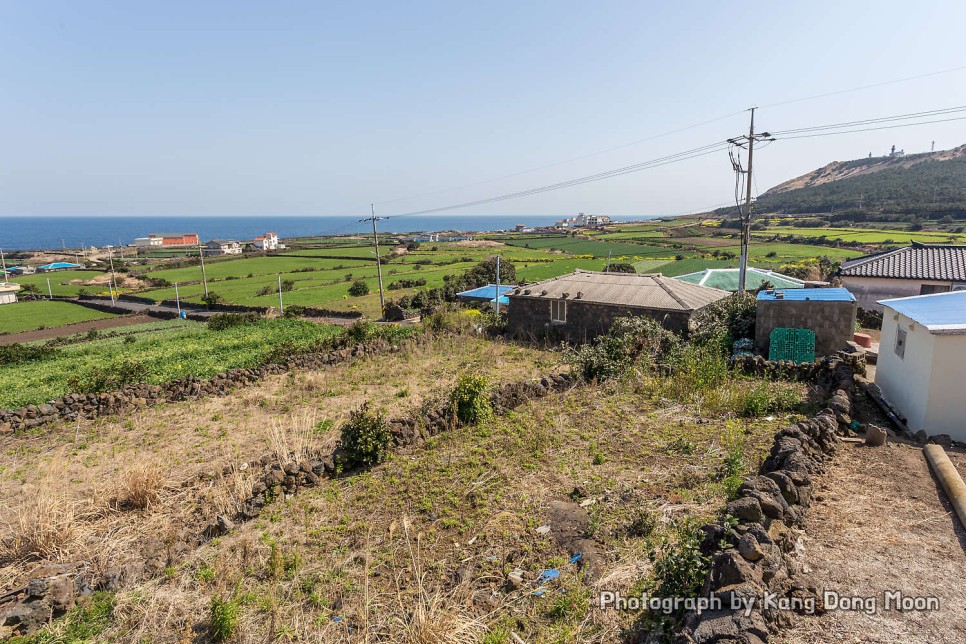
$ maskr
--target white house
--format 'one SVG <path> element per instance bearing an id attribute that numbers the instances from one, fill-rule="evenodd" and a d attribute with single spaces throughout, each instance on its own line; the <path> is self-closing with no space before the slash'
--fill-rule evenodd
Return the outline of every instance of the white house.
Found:
<path id="1" fill-rule="evenodd" d="M 160 237 L 140 237 L 135 239 L 133 244 L 137 247 L 161 247 L 163 244 L 163 239 Z"/>
<path id="2" fill-rule="evenodd" d="M 280 247 L 284 247 L 279 244 L 279 239 L 277 234 L 273 232 L 268 232 L 261 236 L 255 238 L 253 245 L 256 249 L 264 251 L 275 250 L 279 249 Z"/>
<path id="3" fill-rule="evenodd" d="M 914 432 L 924 430 L 928 435 L 947 434 L 954 440 L 966 442 L 966 291 L 951 292 L 880 301 L 884 308 L 879 353 L 876 370 L 876 383 L 904 419 L 909 429 Z"/>
<path id="4" fill-rule="evenodd" d="M 922 295 L 966 289 L 966 245 L 928 245 L 914 242 L 912 245 L 843 262 L 839 272 L 842 283 L 855 297 L 860 307 L 878 310 L 882 308 L 879 301 L 883 299 Z"/>
<path id="5" fill-rule="evenodd" d="M 205 249 L 206 255 L 211 256 L 231 255 L 242 254 L 242 247 L 241 243 L 235 240 L 212 240 L 207 243 Z"/>
<path id="6" fill-rule="evenodd" d="M 4 304 L 17 303 L 17 293 L 21 288 L 19 284 L 6 282 L 0 282 L 0 305 Z"/>

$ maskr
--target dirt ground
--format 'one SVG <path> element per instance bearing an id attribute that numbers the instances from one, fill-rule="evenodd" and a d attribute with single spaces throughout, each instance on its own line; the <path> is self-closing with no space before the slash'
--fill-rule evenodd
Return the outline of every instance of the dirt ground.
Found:
<path id="1" fill-rule="evenodd" d="M 876 610 L 868 614 L 860 610 L 829 610 L 822 615 L 797 617 L 791 628 L 782 632 L 779 642 L 966 642 L 966 599 L 962 592 L 962 581 L 966 576 L 966 533 L 929 467 L 920 445 L 890 442 L 886 447 L 874 448 L 852 443 L 843 444 L 827 474 L 817 478 L 816 500 L 808 514 L 803 539 L 804 551 L 797 559 L 804 565 L 804 577 L 822 593 L 829 590 L 844 596 L 877 598 Z M 939 597 L 940 609 L 928 611 L 886 609 L 884 592 L 899 591 L 906 597 Z M 948 452 L 959 472 L 966 475 L 966 454 Z"/>
<path id="2" fill-rule="evenodd" d="M 93 329 L 100 331 L 152 322 L 158 319 L 145 315 L 129 315 L 76 323 L 50 328 L 11 334 L 0 335 L 0 345 L 47 340 L 87 332 Z"/>

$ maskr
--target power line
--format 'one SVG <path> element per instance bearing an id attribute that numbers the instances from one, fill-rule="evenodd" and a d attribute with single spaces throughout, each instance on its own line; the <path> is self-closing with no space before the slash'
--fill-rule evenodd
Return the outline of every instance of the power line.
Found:
<path id="1" fill-rule="evenodd" d="M 790 136 L 781 136 L 779 140 L 787 140 L 803 138 L 809 138 L 870 131 L 892 129 L 917 126 L 938 123 L 966 120 L 966 116 L 952 118 L 901 124 L 848 130 L 843 130 L 805 134 Z"/>
<path id="2" fill-rule="evenodd" d="M 822 130 L 888 122 L 945 115 L 966 111 L 966 105 L 962 105 L 946 108 L 908 113 L 898 115 L 858 120 L 833 124 L 808 127 L 784 130 L 776 130 L 772 134 L 781 135 L 799 133 L 817 130 Z"/>

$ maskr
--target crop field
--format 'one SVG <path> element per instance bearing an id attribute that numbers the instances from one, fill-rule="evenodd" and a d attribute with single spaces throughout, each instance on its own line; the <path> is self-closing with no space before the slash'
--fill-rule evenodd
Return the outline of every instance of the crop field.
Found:
<path id="1" fill-rule="evenodd" d="M 136 380 L 155 384 L 190 375 L 208 377 L 231 368 L 256 366 L 264 362 L 275 347 L 283 344 L 295 352 L 343 333 L 342 327 L 283 318 L 274 320 L 262 320 L 255 324 L 218 331 L 209 330 L 206 324 L 187 321 L 173 320 L 158 330 L 139 335 L 98 340 L 53 349 L 49 358 L 0 367 L 0 407 L 13 408 L 44 402 L 71 392 L 71 376 L 83 383 L 121 372 L 126 365 L 133 364 L 139 367 Z"/>
<path id="2" fill-rule="evenodd" d="M 781 261 L 797 261 L 816 258 L 824 256 L 834 260 L 841 260 L 858 257 L 864 254 L 861 250 L 855 249 L 835 248 L 823 246 L 804 244 L 778 243 L 757 243 L 753 241 L 749 247 L 750 259 Z M 740 245 L 719 248 L 723 252 L 740 253 Z M 769 258 L 770 253 L 776 254 Z"/>
<path id="3" fill-rule="evenodd" d="M 77 322 L 82 322 L 114 317 L 114 315 L 97 311 L 70 302 L 36 300 L 38 301 L 26 301 L 0 306 L 0 333 L 16 333 L 50 327 L 60 326 Z"/>
<path id="4" fill-rule="evenodd" d="M 527 238 L 521 237 L 505 241 L 509 245 L 523 247 L 560 250 L 575 255 L 589 255 L 606 258 L 610 253 L 612 257 L 623 256 L 628 258 L 639 257 L 637 258 L 671 257 L 675 256 L 675 250 L 663 247 L 642 245 L 624 242 L 612 242 L 577 239 L 566 237 L 539 237 Z"/>
<path id="5" fill-rule="evenodd" d="M 958 233 L 934 231 L 917 231 L 847 228 L 800 228 L 778 226 L 762 231 L 754 231 L 753 236 L 762 236 L 769 237 L 776 234 L 785 235 L 791 234 L 797 237 L 810 238 L 825 237 L 831 240 L 854 241 L 864 243 L 877 244 L 884 243 L 907 244 L 912 242 L 933 243 L 966 243 L 966 234 Z"/>
<path id="6" fill-rule="evenodd" d="M 38 292 L 44 295 L 48 294 L 47 280 L 49 279 L 51 293 L 56 296 L 77 296 L 82 290 L 92 294 L 97 294 L 102 291 L 108 293 L 109 274 L 102 271 L 82 270 L 73 270 L 14 277 L 12 281 L 22 285 L 31 285 L 37 288 Z M 81 282 L 88 282 L 92 280 L 97 280 L 104 283 L 86 286 Z M 124 275 L 118 274 L 119 279 Z"/>

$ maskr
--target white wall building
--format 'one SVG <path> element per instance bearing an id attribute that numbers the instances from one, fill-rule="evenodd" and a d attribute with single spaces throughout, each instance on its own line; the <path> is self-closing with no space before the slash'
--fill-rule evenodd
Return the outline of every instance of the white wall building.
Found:
<path id="1" fill-rule="evenodd" d="M 21 288 L 19 284 L 6 282 L 0 282 L 0 305 L 4 304 L 17 303 L 17 293 Z"/>
<path id="2" fill-rule="evenodd" d="M 234 255 L 241 255 L 243 250 L 241 243 L 235 240 L 212 240 L 207 243 L 205 247 L 205 254 L 209 256 Z"/>
<path id="3" fill-rule="evenodd" d="M 134 245 L 137 247 L 159 247 L 163 245 L 163 239 L 160 237 L 141 237 L 134 240 Z"/>
<path id="4" fill-rule="evenodd" d="M 264 251 L 276 250 L 282 247 L 279 243 L 279 239 L 277 234 L 272 232 L 267 232 L 263 236 L 255 238 L 253 245 L 256 249 Z"/>
<path id="5" fill-rule="evenodd" d="M 876 383 L 902 416 L 911 432 L 923 430 L 929 435 L 948 434 L 954 440 L 966 442 L 966 291 L 952 292 L 880 301 L 884 308 L 879 353 L 876 370 Z"/>

